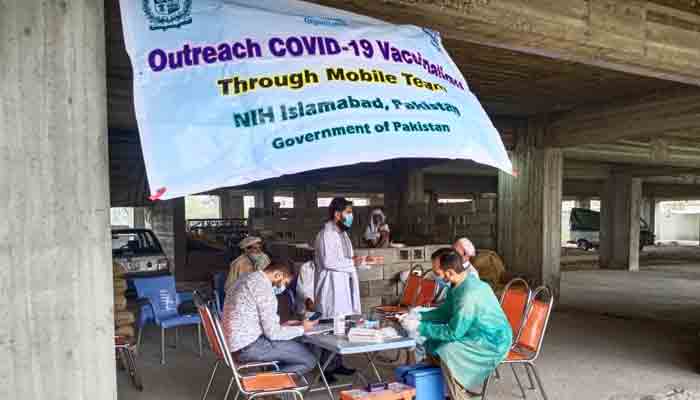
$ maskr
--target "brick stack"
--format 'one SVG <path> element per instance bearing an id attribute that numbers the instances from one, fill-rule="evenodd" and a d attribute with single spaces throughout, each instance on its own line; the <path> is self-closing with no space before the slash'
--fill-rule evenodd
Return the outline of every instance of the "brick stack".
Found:
<path id="1" fill-rule="evenodd" d="M 132 341 L 135 336 L 135 330 L 134 326 L 135 320 L 135 314 L 127 309 L 127 300 L 125 296 L 125 293 L 127 289 L 127 283 L 124 277 L 126 271 L 122 266 L 117 263 L 113 263 L 113 276 L 114 298 L 115 335 L 125 337 Z"/>

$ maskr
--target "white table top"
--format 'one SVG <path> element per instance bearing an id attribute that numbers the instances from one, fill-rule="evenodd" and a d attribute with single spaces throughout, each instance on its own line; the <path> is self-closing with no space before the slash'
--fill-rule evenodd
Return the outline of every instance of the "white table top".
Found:
<path id="1" fill-rule="evenodd" d="M 312 345 L 343 355 L 367 353 L 398 349 L 415 347 L 416 344 L 414 339 L 404 337 L 393 339 L 388 339 L 378 343 L 372 342 L 350 342 L 347 337 L 340 337 L 330 334 L 306 336 L 302 340 Z"/>

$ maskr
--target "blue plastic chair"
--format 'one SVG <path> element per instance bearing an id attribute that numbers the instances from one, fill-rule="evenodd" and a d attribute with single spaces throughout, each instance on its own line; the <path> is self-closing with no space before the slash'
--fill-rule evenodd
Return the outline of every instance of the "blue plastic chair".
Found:
<path id="1" fill-rule="evenodd" d="M 182 302 L 181 295 L 176 291 L 174 277 L 170 275 L 133 279 L 138 298 L 142 301 L 141 311 L 138 322 L 140 326 L 139 335 L 139 343 L 142 329 L 147 323 L 152 322 L 161 328 L 161 364 L 165 364 L 165 353 L 166 329 L 176 328 L 176 343 L 177 341 L 177 327 L 197 325 L 197 334 L 199 355 L 202 356 L 201 320 L 198 314 L 179 314 L 178 308 Z"/>
<path id="2" fill-rule="evenodd" d="M 214 295 L 214 302 L 218 315 L 221 316 L 223 312 L 223 308 L 225 297 L 225 286 L 227 278 L 227 272 L 217 272 L 213 274 L 212 283 Z"/>

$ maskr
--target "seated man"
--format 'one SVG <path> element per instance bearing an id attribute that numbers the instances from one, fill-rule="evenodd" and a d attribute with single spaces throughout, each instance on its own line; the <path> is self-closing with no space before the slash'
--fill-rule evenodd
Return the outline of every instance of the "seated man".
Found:
<path id="1" fill-rule="evenodd" d="M 280 263 L 268 265 L 263 271 L 257 271 L 241 277 L 227 292 L 223 312 L 223 330 L 231 352 L 238 353 L 238 358 L 241 363 L 278 361 L 281 371 L 302 374 L 309 372 L 316 364 L 316 358 L 304 345 L 293 340 L 313 328 L 316 323 L 309 321 L 288 323 L 282 326 L 277 311 L 278 306 L 276 294 L 282 292 L 292 279 L 290 266 Z"/>
<path id="2" fill-rule="evenodd" d="M 244 252 L 230 264 L 230 270 L 225 285 L 227 291 L 231 288 L 236 280 L 243 275 L 255 271 L 261 271 L 271 263 L 270 258 L 263 252 L 262 239 L 254 236 L 245 237 L 238 245 Z"/>
<path id="3" fill-rule="evenodd" d="M 386 218 L 382 210 L 377 208 L 370 213 L 370 222 L 365 231 L 363 238 L 366 245 L 370 248 L 385 248 L 389 247 L 390 241 L 390 230 L 388 225 L 386 222 Z"/>
<path id="4" fill-rule="evenodd" d="M 465 269 L 467 270 L 478 279 L 480 278 L 478 271 L 470 262 L 470 258 L 474 257 L 476 254 L 475 246 L 473 244 L 469 239 L 465 238 L 457 239 L 453 245 L 454 250 L 462 257 L 462 261 Z"/>
<path id="5" fill-rule="evenodd" d="M 485 380 L 506 357 L 512 343 L 512 332 L 507 319 L 491 288 L 466 269 L 459 254 L 452 252 L 440 256 L 439 267 L 433 269 L 436 274 L 451 285 L 445 302 L 437 309 L 421 313 L 418 329 L 418 334 L 426 339 L 425 344 L 428 355 L 440 357 L 440 362 L 452 399 L 459 400 L 470 397 L 466 389 L 481 386 Z"/>
<path id="6" fill-rule="evenodd" d="M 304 315 L 309 312 L 313 312 L 315 308 L 314 300 L 315 295 L 314 291 L 315 287 L 315 266 L 313 261 L 308 261 L 300 266 L 296 281 L 295 294 L 295 312 L 299 315 Z"/>

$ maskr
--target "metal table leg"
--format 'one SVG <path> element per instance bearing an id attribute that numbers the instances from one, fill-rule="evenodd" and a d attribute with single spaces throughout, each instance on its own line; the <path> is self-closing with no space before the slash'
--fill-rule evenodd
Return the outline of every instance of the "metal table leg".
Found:
<path id="1" fill-rule="evenodd" d="M 374 353 L 365 353 L 366 356 L 374 372 L 377 379 L 377 382 L 382 382 L 382 378 L 378 371 L 373 359 L 374 357 L 371 355 Z"/>
<path id="2" fill-rule="evenodd" d="M 331 353 L 326 361 L 323 366 L 320 363 L 320 359 L 317 364 L 319 368 L 319 374 L 314 381 L 314 384 L 318 382 L 319 376 L 322 380 L 328 392 L 330 400 L 335 400 L 330 385 L 329 385 L 325 375 L 325 370 L 335 358 L 337 355 L 337 353 Z"/>

